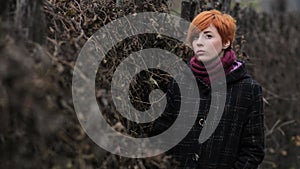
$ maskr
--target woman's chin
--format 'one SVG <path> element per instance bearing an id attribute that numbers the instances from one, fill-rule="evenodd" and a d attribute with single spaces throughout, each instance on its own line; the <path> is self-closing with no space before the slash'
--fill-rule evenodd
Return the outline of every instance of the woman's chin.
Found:
<path id="1" fill-rule="evenodd" d="M 196 56 L 197 61 L 204 62 L 208 62 L 212 60 L 213 59 L 209 57 L 204 55 L 200 55 L 202 56 Z"/>
<path id="2" fill-rule="evenodd" d="M 208 62 L 208 63 L 215 60 L 218 56 L 212 57 L 213 56 L 201 55 L 197 55 L 196 58 L 197 61 L 203 62 L 205 62 L 203 63 Z"/>

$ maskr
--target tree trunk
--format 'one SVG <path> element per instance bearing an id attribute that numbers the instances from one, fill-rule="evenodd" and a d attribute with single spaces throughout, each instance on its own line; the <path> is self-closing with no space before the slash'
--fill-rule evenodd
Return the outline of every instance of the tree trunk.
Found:
<path id="1" fill-rule="evenodd" d="M 194 19 L 195 11 L 197 6 L 197 2 L 193 0 L 183 0 L 181 6 L 182 4 L 181 9 L 181 17 L 186 20 L 188 21 L 192 21 L 193 17 Z"/>
<path id="2" fill-rule="evenodd" d="M 44 42 L 45 38 L 45 29 L 44 14 L 42 11 L 42 5 L 43 1 L 39 0 L 18 0 L 14 1 L 11 1 L 11 3 L 16 3 L 14 19 L 14 24 L 17 29 L 17 30 L 21 35 L 22 37 L 27 38 L 35 42 L 42 43 Z"/>
<path id="3" fill-rule="evenodd" d="M 224 13 L 229 13 L 230 12 L 230 8 L 231 0 L 222 0 L 222 6 L 221 11 L 226 12 Z"/>

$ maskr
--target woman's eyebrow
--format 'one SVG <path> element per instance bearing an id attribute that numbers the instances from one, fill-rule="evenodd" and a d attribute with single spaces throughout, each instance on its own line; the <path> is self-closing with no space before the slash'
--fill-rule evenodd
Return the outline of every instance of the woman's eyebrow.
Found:
<path id="1" fill-rule="evenodd" d="M 212 31 L 205 31 L 203 32 L 204 34 L 208 33 L 212 33 Z"/>

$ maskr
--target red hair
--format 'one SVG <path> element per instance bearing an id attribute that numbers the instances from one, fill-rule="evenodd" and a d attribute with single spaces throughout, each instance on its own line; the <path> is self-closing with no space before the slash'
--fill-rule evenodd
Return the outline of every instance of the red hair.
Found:
<path id="1" fill-rule="evenodd" d="M 231 16 L 227 14 L 223 14 L 223 13 L 217 10 L 209 10 L 211 11 L 206 11 L 202 12 L 195 17 L 192 22 L 190 26 L 188 31 L 187 42 L 192 45 L 192 37 L 199 34 L 199 31 L 202 31 L 211 25 L 211 24 L 215 26 L 222 39 L 222 43 L 224 44 L 229 41 L 230 43 L 230 47 L 232 47 L 232 44 L 235 37 L 236 25 L 236 20 Z"/>

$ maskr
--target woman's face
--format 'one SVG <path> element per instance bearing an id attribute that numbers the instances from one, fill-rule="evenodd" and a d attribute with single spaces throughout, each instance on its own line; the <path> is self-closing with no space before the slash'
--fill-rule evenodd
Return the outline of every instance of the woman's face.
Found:
<path id="1" fill-rule="evenodd" d="M 221 37 L 216 28 L 214 25 L 210 25 L 210 26 L 199 33 L 200 34 L 193 37 L 192 38 L 192 44 L 193 50 L 198 61 L 207 62 L 212 60 L 218 57 L 219 56 L 223 56 L 223 50 L 225 46 L 225 45 L 222 44 L 222 40 Z"/>

